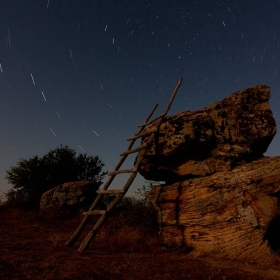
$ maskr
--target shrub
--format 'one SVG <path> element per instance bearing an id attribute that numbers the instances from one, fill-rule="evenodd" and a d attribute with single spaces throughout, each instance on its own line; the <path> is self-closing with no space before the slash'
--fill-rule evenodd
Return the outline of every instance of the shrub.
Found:
<path id="1" fill-rule="evenodd" d="M 133 197 L 124 197 L 123 199 L 112 213 L 102 229 L 97 236 L 97 241 L 100 245 L 103 244 L 104 248 L 109 248 L 110 251 L 120 252 L 127 251 L 133 252 L 142 251 L 149 251 L 151 246 L 153 246 L 158 243 L 158 231 L 159 229 L 156 211 L 150 202 L 144 199 Z"/>
<path id="2" fill-rule="evenodd" d="M 12 189 L 8 191 L 6 195 L 9 202 L 16 206 L 20 205 L 29 208 L 38 208 L 41 196 L 45 192 L 63 183 L 77 181 L 91 181 L 98 187 L 102 184 L 102 180 L 106 174 L 106 172 L 101 172 L 104 165 L 98 156 L 89 156 L 86 154 L 80 154 L 76 157 L 76 152 L 67 146 L 62 146 L 49 152 L 40 159 L 37 155 L 28 159 L 20 159 L 15 166 L 6 171 L 8 183 L 13 185 Z"/>

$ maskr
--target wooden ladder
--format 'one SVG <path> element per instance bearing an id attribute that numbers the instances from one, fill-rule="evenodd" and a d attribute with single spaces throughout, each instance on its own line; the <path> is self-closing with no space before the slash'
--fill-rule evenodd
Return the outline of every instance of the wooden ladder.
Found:
<path id="1" fill-rule="evenodd" d="M 92 215 L 100 215 L 100 217 L 83 241 L 78 249 L 78 251 L 82 253 L 87 249 L 90 244 L 92 240 L 103 224 L 108 216 L 121 200 L 124 196 L 128 190 L 135 178 L 137 174 L 138 169 L 145 154 L 154 139 L 157 132 L 164 119 L 168 112 L 170 108 L 183 79 L 180 78 L 164 111 L 162 115 L 149 121 L 154 112 L 159 104 L 156 104 L 146 119 L 143 124 L 139 125 L 140 129 L 136 134 L 126 140 L 131 141 L 126 151 L 120 154 L 121 158 L 119 162 L 115 167 L 114 171 L 108 173 L 109 177 L 107 181 L 104 185 L 102 189 L 97 191 L 98 195 L 88 211 L 83 213 L 85 216 L 79 226 L 76 230 L 72 236 L 65 244 L 69 246 L 73 246 L 78 239 L 82 233 Z M 116 175 L 120 174 L 123 173 L 132 173 L 122 189 L 112 190 L 108 190 Z M 130 169 L 123 170 L 119 170 L 119 169 L 129 154 L 139 152 L 137 158 L 134 168 Z M 117 195 L 114 199 L 109 205 L 106 210 L 96 210 L 96 208 L 101 199 L 103 195 L 111 195 L 109 194 Z M 150 135 L 149 139 L 143 144 L 136 148 L 132 149 L 133 145 L 138 138 Z M 149 131 L 145 132 L 142 132 L 146 126 L 154 122 L 154 121 L 158 121 L 155 127 Z"/>

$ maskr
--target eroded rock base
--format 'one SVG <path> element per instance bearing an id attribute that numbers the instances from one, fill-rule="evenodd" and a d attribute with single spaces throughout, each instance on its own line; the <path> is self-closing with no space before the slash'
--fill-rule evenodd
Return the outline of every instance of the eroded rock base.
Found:
<path id="1" fill-rule="evenodd" d="M 273 254 L 266 236 L 266 230 L 270 223 L 279 213 L 280 181 L 280 156 L 271 158 L 267 157 L 237 167 L 230 171 L 218 172 L 210 176 L 195 178 L 172 184 L 154 186 L 148 197 L 157 210 L 159 222 L 161 226 L 160 235 L 164 244 L 168 246 L 185 246 L 192 247 L 197 254 L 213 253 L 226 258 L 264 262 L 273 262 Z"/>

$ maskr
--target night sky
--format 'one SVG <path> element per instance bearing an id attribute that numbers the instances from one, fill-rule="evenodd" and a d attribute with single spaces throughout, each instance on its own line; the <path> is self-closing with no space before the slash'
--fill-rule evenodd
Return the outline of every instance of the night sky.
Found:
<path id="1" fill-rule="evenodd" d="M 27 158 L 36 155 L 41 156 L 63 144 L 81 153 L 100 156 L 105 164 L 105 170 L 112 170 L 129 144 L 125 139 L 133 135 L 156 103 L 160 104 L 154 116 L 162 113 L 180 77 L 185 78 L 169 113 L 174 114 L 184 110 L 196 110 L 221 100 L 233 92 L 256 85 L 265 84 L 271 87 L 270 105 L 279 128 L 280 125 L 280 0 L 214 0 L 178 1 L 122 0 L 0 0 L 0 156 L 0 195 L 11 187 L 4 178 L 7 170 L 21 158 Z M 275 156 L 280 154 L 280 138 L 278 132 L 265 155 Z M 129 194 L 134 194 L 135 189 L 141 186 L 144 180 L 139 174 Z M 124 168 L 132 167 L 134 156 L 126 161 Z M 120 178 L 112 188 L 119 188 L 125 178 Z"/>

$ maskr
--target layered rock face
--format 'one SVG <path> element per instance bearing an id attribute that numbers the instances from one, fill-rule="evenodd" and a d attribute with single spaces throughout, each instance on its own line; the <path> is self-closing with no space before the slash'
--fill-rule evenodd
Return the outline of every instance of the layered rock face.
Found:
<path id="1" fill-rule="evenodd" d="M 222 101 L 213 104 L 203 109 L 195 111 L 185 111 L 167 118 L 160 127 L 159 133 L 144 159 L 139 172 L 145 178 L 150 180 L 172 182 L 179 180 L 183 177 L 187 178 L 210 175 L 216 172 L 230 170 L 234 167 L 261 157 L 268 147 L 273 138 L 276 133 L 276 124 L 269 106 L 268 101 L 270 97 L 270 91 L 268 86 L 262 85 L 239 91 L 229 96 Z M 155 124 L 148 127 L 146 131 L 150 130 Z M 144 137 L 143 142 L 147 141 Z"/>
<path id="2" fill-rule="evenodd" d="M 159 222 L 161 227 L 160 235 L 164 244 L 171 246 L 189 246 L 197 255 L 208 253 L 230 258 L 261 262 L 272 262 L 273 251 L 267 238 L 267 229 L 272 221 L 280 214 L 279 202 L 280 192 L 280 157 L 269 158 L 263 156 L 276 132 L 276 125 L 267 100 L 270 98 L 269 86 L 257 86 L 233 94 L 222 101 L 214 104 L 201 110 L 192 112 L 188 111 L 169 117 L 160 128 L 159 134 L 141 165 L 141 174 L 147 179 L 166 181 L 164 185 L 154 186 L 148 197 L 157 210 Z"/>
<path id="3" fill-rule="evenodd" d="M 99 188 L 94 184 L 87 181 L 78 181 L 76 182 L 71 182 L 62 184 L 44 193 L 41 198 L 40 203 L 40 209 L 43 210 L 53 209 L 58 210 L 65 209 L 73 211 L 77 211 L 78 209 L 90 204 L 94 200 L 97 195 L 96 192 Z"/>
<path id="4" fill-rule="evenodd" d="M 231 171 L 218 172 L 212 175 L 178 182 L 170 185 L 154 186 L 148 197 L 157 209 L 161 230 L 160 234 L 163 242 L 169 246 L 188 246 L 201 253 L 214 253 L 224 257 L 257 261 L 263 262 L 271 260 L 272 252 L 267 240 L 265 240 L 266 230 L 273 218 L 279 214 L 280 180 L 280 157 L 264 158 L 235 168 Z"/>

